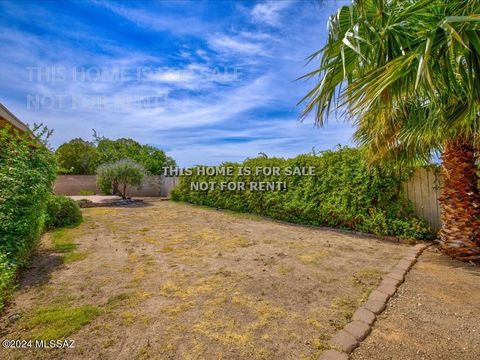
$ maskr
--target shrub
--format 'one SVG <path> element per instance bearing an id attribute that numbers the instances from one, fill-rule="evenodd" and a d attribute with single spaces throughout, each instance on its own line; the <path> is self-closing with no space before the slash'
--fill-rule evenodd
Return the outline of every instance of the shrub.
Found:
<path id="1" fill-rule="evenodd" d="M 38 144 L 33 144 L 31 139 L 18 135 L 14 135 L 3 128 L 0 132 L 0 252 L 8 254 L 12 257 L 22 259 L 30 251 L 43 229 L 46 201 L 51 193 L 51 187 L 56 175 L 55 163 L 53 155 L 46 147 Z"/>
<path id="2" fill-rule="evenodd" d="M 0 253 L 0 311 L 3 307 L 4 303 L 4 297 L 11 289 L 11 285 L 15 277 L 16 269 L 16 265 L 10 260 L 8 258 L 6 254 Z"/>
<path id="3" fill-rule="evenodd" d="M 124 159 L 113 163 L 101 165 L 97 170 L 97 183 L 103 193 L 112 194 L 120 194 L 123 198 L 127 198 L 127 191 L 129 186 L 140 186 L 142 182 L 145 172 L 145 170 L 142 165 L 136 163 L 129 159 Z"/>
<path id="4" fill-rule="evenodd" d="M 13 279 L 17 268 L 25 263 L 29 254 L 36 244 L 44 227 L 44 222 L 46 202 L 51 192 L 51 188 L 56 175 L 55 161 L 52 153 L 44 146 L 37 141 L 9 129 L 0 129 L 0 309 L 3 305 L 3 297 L 7 284 Z"/>
<path id="5" fill-rule="evenodd" d="M 288 222 L 344 228 L 381 235 L 388 235 L 409 239 L 427 239 L 432 237 L 432 233 L 425 221 L 414 216 L 411 205 L 401 192 L 401 184 L 406 177 L 399 175 L 395 169 L 368 165 L 362 149 L 341 148 L 336 151 L 325 151 L 320 156 L 302 155 L 292 159 L 270 158 L 263 157 L 244 160 L 243 164 L 225 163 L 221 165 L 235 167 L 234 176 L 216 176 L 212 177 L 198 175 L 194 168 L 192 176 L 182 176 L 178 187 L 173 190 L 171 199 L 239 211 L 260 214 Z M 287 184 L 287 191 L 270 191 L 266 192 L 252 191 L 248 188 L 244 191 L 221 191 L 219 187 L 203 191 L 190 191 L 190 182 L 220 182 L 224 181 L 245 182 L 279 181 Z M 258 167 L 315 167 L 315 176 L 286 176 L 282 171 L 280 176 L 250 175 L 241 177 L 236 170 L 240 166 L 252 168 Z"/>
<path id="6" fill-rule="evenodd" d="M 47 204 L 45 224 L 46 228 L 48 229 L 79 224 L 82 220 L 82 214 L 79 206 L 77 202 L 72 199 L 65 196 L 59 196 L 53 195 L 49 197 Z"/>

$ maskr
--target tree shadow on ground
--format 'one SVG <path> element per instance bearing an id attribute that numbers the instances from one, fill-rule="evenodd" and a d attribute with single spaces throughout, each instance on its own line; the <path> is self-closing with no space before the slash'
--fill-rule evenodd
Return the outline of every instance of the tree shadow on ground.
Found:
<path id="1" fill-rule="evenodd" d="M 1 313 L 2 321 L 0 325 L 0 337 L 5 336 L 8 332 L 8 328 L 11 322 L 17 321 L 12 319 L 13 316 L 19 316 L 19 314 L 12 312 L 15 307 L 11 305 L 15 298 L 15 293 L 19 291 L 26 291 L 31 288 L 35 288 L 48 283 L 53 272 L 64 264 L 63 257 L 59 254 L 47 249 L 40 249 L 31 255 L 31 261 L 29 265 L 21 270 L 17 280 L 17 284 L 12 297 L 7 299 L 6 305 Z"/>
<path id="2" fill-rule="evenodd" d="M 475 276 L 480 277 L 480 264 L 471 262 L 464 262 L 457 260 L 451 258 L 446 255 L 442 254 L 443 255 L 433 258 L 427 260 L 433 264 L 451 268 L 454 270 L 458 270 L 461 269 Z M 432 247 L 428 250 L 441 254 L 441 251 L 436 247 Z"/>
<path id="3" fill-rule="evenodd" d="M 113 208 L 140 208 L 151 207 L 152 205 L 147 202 L 143 201 L 138 201 L 138 202 L 123 204 L 116 204 L 109 207 Z"/>
<path id="4" fill-rule="evenodd" d="M 18 285 L 19 289 L 27 289 L 27 288 L 40 286 L 49 282 L 51 273 L 63 265 L 63 259 L 62 255 L 47 249 L 40 249 L 33 254 L 31 258 L 31 262 L 28 267 L 23 270 L 18 280 Z"/>

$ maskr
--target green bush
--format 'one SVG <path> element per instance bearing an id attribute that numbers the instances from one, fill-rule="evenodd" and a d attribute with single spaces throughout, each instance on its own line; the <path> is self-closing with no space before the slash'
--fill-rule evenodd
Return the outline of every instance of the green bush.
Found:
<path id="1" fill-rule="evenodd" d="M 12 287 L 12 284 L 14 280 L 16 272 L 16 265 L 11 262 L 8 258 L 6 254 L 0 253 L 0 311 L 3 307 L 4 303 L 4 298 L 5 294 L 8 294 Z"/>
<path id="2" fill-rule="evenodd" d="M 44 228 L 45 209 L 47 200 L 51 193 L 51 188 L 56 175 L 55 161 L 52 153 L 44 146 L 37 141 L 8 129 L 0 129 L 0 309 L 3 305 L 3 295 L 7 285 L 14 277 L 17 268 L 25 263 L 29 254 L 36 244 Z"/>
<path id="3" fill-rule="evenodd" d="M 368 165 L 362 149 L 341 148 L 336 151 L 327 151 L 318 156 L 310 155 L 300 155 L 293 159 L 269 158 L 262 157 L 245 160 L 242 164 L 232 163 L 225 163 L 220 166 L 231 166 L 235 168 L 234 176 L 200 176 L 194 168 L 192 176 L 182 176 L 178 187 L 172 191 L 172 200 L 182 201 L 209 206 L 264 215 L 281 220 L 296 223 L 344 228 L 359 231 L 408 239 L 432 239 L 432 233 L 426 222 L 414 216 L 410 202 L 406 200 L 401 191 L 401 183 L 406 179 L 394 169 Z M 252 191 L 247 188 L 245 191 L 221 191 L 219 187 L 203 191 L 191 191 L 190 182 L 220 182 L 224 181 L 243 182 L 247 183 L 267 181 L 286 182 L 287 191 Z M 270 176 L 258 175 L 240 176 L 237 170 L 239 166 L 252 168 L 259 167 L 311 167 L 315 167 L 315 176 L 286 176 L 282 170 L 280 176 Z"/>
<path id="4" fill-rule="evenodd" d="M 79 206 L 77 202 L 72 199 L 65 196 L 59 196 L 53 195 L 48 198 L 46 212 L 45 227 L 48 229 L 79 224 L 82 220 L 82 214 Z"/>

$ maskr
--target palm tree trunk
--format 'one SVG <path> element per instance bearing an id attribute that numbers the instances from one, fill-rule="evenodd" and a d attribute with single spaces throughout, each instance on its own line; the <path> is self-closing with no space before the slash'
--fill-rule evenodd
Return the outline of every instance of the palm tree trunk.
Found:
<path id="1" fill-rule="evenodd" d="M 444 181 L 440 203 L 442 214 L 442 228 L 440 232 L 440 242 L 446 254 L 458 259 L 466 261 L 473 261 L 480 260 L 480 195 L 478 187 L 478 177 L 475 164 L 476 156 L 473 143 L 470 139 L 458 138 L 447 142 L 442 156 L 443 166 L 443 175 Z"/>

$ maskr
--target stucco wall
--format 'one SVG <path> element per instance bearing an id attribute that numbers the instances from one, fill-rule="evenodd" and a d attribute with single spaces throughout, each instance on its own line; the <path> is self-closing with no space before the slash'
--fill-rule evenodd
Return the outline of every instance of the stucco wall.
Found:
<path id="1" fill-rule="evenodd" d="M 95 175 L 59 175 L 54 185 L 54 193 L 60 195 L 80 195 L 81 190 L 86 190 L 94 192 L 96 194 L 102 194 L 96 184 L 96 179 Z M 167 197 L 170 195 L 170 191 L 178 184 L 178 178 L 165 178 L 161 176 L 146 176 L 142 184 L 139 188 L 131 187 L 127 190 L 128 196 L 137 197 L 158 197 L 156 196 Z"/>
<path id="2" fill-rule="evenodd" d="M 54 193 L 58 195 L 80 195 L 80 190 L 86 190 L 95 192 L 95 194 L 101 194 L 100 190 L 96 184 L 96 175 L 58 175 L 54 185 Z"/>

